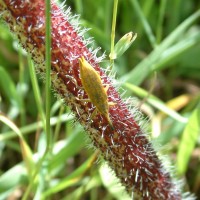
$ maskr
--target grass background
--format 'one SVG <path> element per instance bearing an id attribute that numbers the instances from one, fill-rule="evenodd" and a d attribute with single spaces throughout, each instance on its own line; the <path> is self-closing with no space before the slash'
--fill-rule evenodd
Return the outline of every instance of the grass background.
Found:
<path id="1" fill-rule="evenodd" d="M 122 87 L 127 90 L 126 96 L 137 97 L 135 104 L 139 104 L 144 116 L 149 118 L 147 128 L 152 139 L 158 139 L 160 146 L 166 146 L 164 154 L 168 155 L 175 168 L 179 178 L 183 178 L 186 184 L 185 189 L 195 193 L 200 200 L 200 103 L 200 29 L 199 25 L 200 19 L 200 2 L 193 0 L 159 0 L 139 0 L 119 0 L 116 30 L 116 42 L 125 34 L 131 31 L 135 32 L 139 35 L 131 47 L 120 57 L 115 60 L 114 70 L 118 80 L 123 82 Z M 24 51 L 19 48 L 17 42 L 12 36 L 3 22 L 0 26 L 0 165 L 0 199 L 21 199 L 30 181 L 33 186 L 27 199 L 89 199 L 93 200 L 102 199 L 108 200 L 115 199 L 129 199 L 104 162 L 99 159 L 98 152 L 86 147 L 91 144 L 81 126 L 74 122 L 73 116 L 67 108 L 51 94 L 51 113 L 52 154 L 48 154 L 41 167 L 35 164 L 44 152 L 46 142 L 44 121 L 45 95 L 45 86 L 39 76 L 35 74 L 34 67 Z M 68 0 L 66 4 L 71 7 L 73 13 L 77 13 L 81 15 L 80 21 L 84 27 L 90 28 L 85 37 L 93 37 L 95 41 L 94 46 L 102 48 L 100 54 L 104 52 L 109 56 L 110 50 L 113 1 L 103 0 Z M 34 169 L 40 170 L 35 181 L 31 182 Z"/>

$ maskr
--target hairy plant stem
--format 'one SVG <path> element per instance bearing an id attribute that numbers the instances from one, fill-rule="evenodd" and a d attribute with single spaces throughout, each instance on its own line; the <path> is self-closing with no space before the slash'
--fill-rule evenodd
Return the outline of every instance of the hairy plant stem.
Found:
<path id="1" fill-rule="evenodd" d="M 56 93 L 62 98 L 75 114 L 77 118 L 87 131 L 94 145 L 101 153 L 104 158 L 113 170 L 130 195 L 137 195 L 139 199 L 148 200 L 177 200 L 182 199 L 180 190 L 178 184 L 174 183 L 168 171 L 164 168 L 162 163 L 152 145 L 136 119 L 136 113 L 132 113 L 127 107 L 127 105 L 121 98 L 112 83 L 112 79 L 106 75 L 99 66 L 99 62 L 95 55 L 87 47 L 87 43 L 78 31 L 79 29 L 78 25 L 74 23 L 73 26 L 70 22 L 71 15 L 53 2 L 51 8 L 51 74 L 52 85 Z M 24 0 L 0 0 L 0 10 L 1 16 L 8 25 L 13 33 L 15 33 L 22 46 L 31 56 L 36 66 L 42 77 L 44 77 L 45 69 L 45 5 L 43 0 L 34 0 L 30 1 Z M 110 85 L 107 93 L 109 102 L 114 102 L 116 105 L 109 107 L 109 115 L 112 121 L 113 130 L 109 125 L 105 117 L 98 113 L 94 118 L 90 118 L 95 108 L 91 102 L 86 102 L 79 100 L 88 98 L 87 94 L 83 89 L 80 78 L 80 72 L 79 59 L 83 56 L 99 74 L 104 85 Z"/>

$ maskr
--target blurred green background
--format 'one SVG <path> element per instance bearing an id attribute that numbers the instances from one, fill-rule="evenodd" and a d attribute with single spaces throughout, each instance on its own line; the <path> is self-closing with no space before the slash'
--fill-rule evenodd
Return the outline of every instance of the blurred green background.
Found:
<path id="1" fill-rule="evenodd" d="M 121 87 L 126 90 L 126 97 L 134 97 L 133 104 L 138 105 L 148 122 L 144 125 L 152 140 L 157 140 L 158 145 L 166 147 L 162 153 L 168 155 L 170 162 L 174 165 L 177 176 L 185 182 L 185 191 L 191 191 L 200 199 L 200 62 L 200 1 L 190 0 L 119 0 L 117 18 L 115 43 L 124 35 L 132 30 L 138 36 L 129 49 L 120 57 L 115 60 L 113 69 L 116 73 L 116 78 L 122 83 Z M 34 79 L 34 71 L 24 51 L 20 49 L 16 40 L 2 21 L 0 27 L 0 199 L 20 199 L 26 189 L 38 158 L 43 153 L 45 144 L 45 136 L 42 121 L 42 111 L 38 111 L 38 101 L 44 106 L 45 87 L 39 75 Z M 65 107 L 61 101 L 56 99 L 52 93 L 51 119 L 53 139 L 53 153 L 43 163 L 28 199 L 61 199 L 120 200 L 129 199 L 110 170 L 99 156 L 98 152 L 88 147 L 91 143 L 83 129 L 75 120 L 69 109 Z M 111 42 L 111 31 L 114 0 L 67 0 L 67 5 L 71 7 L 72 13 L 80 15 L 80 21 L 83 27 L 90 28 L 85 37 L 93 37 L 95 48 L 102 47 L 98 54 L 106 53 L 105 62 L 102 63 L 102 67 L 108 67 Z M 34 93 L 33 86 L 37 85 L 34 81 L 38 82 L 39 94 Z"/>

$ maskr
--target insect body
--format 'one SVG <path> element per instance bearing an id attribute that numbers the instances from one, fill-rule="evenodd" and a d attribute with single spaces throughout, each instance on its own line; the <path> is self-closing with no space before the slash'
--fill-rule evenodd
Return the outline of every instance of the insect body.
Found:
<path id="1" fill-rule="evenodd" d="M 113 125 L 109 116 L 109 105 L 114 105 L 114 103 L 112 102 L 108 102 L 107 94 L 108 86 L 104 88 L 100 76 L 96 70 L 86 61 L 84 57 L 80 57 L 82 58 L 79 58 L 80 66 L 80 76 L 83 87 L 85 90 L 89 98 L 88 101 L 90 101 L 96 108 L 94 112 L 93 113 L 91 118 L 94 117 L 97 111 L 104 116 L 107 120 L 111 128 L 113 129 Z"/>

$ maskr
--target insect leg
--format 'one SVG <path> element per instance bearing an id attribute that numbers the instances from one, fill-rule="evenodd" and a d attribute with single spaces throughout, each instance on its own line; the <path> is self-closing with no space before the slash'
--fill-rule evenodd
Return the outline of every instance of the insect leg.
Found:
<path id="1" fill-rule="evenodd" d="M 91 102 L 90 99 L 83 99 L 75 98 L 80 101 Z"/>
<path id="2" fill-rule="evenodd" d="M 93 119 L 97 114 L 98 111 L 95 107 L 95 109 L 91 115 L 90 118 Z"/>

